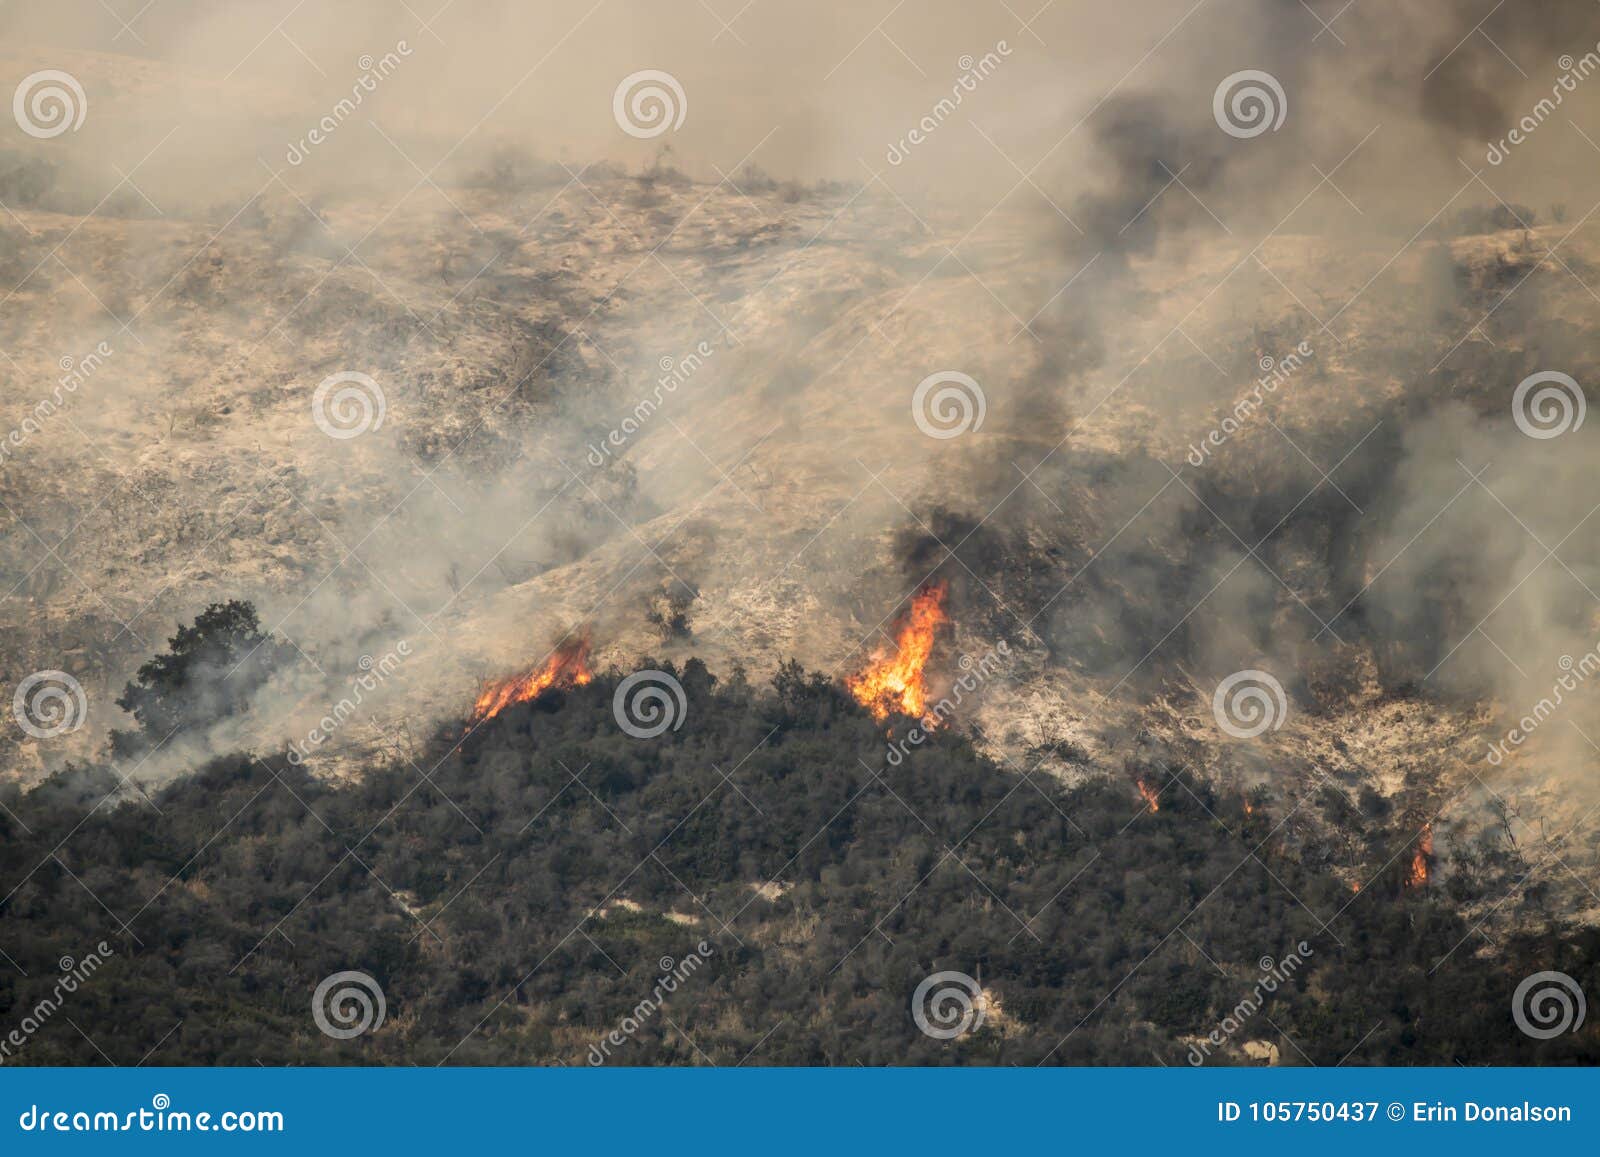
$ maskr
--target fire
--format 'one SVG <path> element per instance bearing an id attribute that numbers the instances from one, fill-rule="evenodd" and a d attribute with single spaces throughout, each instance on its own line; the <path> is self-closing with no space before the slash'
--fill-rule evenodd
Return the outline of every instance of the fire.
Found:
<path id="1" fill-rule="evenodd" d="M 892 655 L 877 650 L 864 672 L 846 679 L 846 686 L 853 697 L 881 721 L 893 711 L 914 718 L 922 718 L 925 710 L 927 691 L 923 670 L 931 654 L 937 632 L 949 620 L 943 608 L 948 586 L 941 581 L 925 586 L 914 595 L 910 607 L 893 628 L 895 650 Z"/>
<path id="2" fill-rule="evenodd" d="M 487 684 L 476 699 L 470 721 L 475 724 L 493 717 L 509 706 L 533 700 L 552 688 L 566 688 L 587 685 L 594 677 L 588 665 L 590 642 L 587 636 L 565 639 L 542 664 L 521 674 Z"/>
<path id="3" fill-rule="evenodd" d="M 1160 808 L 1158 797 L 1159 793 L 1154 790 L 1141 778 L 1136 780 L 1137 789 L 1151 812 L 1159 812 Z"/>
<path id="4" fill-rule="evenodd" d="M 1406 887 L 1413 888 L 1426 886 L 1429 878 L 1430 862 L 1433 855 L 1433 835 L 1431 823 L 1427 823 L 1424 827 L 1405 880 Z"/>

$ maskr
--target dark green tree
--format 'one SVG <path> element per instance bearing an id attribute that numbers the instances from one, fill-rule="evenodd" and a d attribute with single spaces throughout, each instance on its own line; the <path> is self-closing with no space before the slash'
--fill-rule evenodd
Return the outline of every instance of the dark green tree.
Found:
<path id="1" fill-rule="evenodd" d="M 232 600 L 208 606 L 189 626 L 181 626 L 168 641 L 169 650 L 144 662 L 116 702 L 139 722 L 137 730 L 112 732 L 113 752 L 123 756 L 136 753 L 174 733 L 205 726 L 246 709 L 251 698 L 280 663 L 287 661 L 293 647 L 261 631 L 256 609 L 248 602 Z"/>

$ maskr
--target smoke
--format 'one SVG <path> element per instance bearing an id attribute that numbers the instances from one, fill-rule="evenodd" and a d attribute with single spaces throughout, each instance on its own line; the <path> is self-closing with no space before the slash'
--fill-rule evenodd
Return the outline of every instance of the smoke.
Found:
<path id="1" fill-rule="evenodd" d="M 933 511 L 910 559 L 954 533 L 955 557 L 989 588 L 1009 588 L 1028 627 L 1043 634 L 1053 659 L 1142 699 L 1180 671 L 1205 687 L 1233 669 L 1277 669 L 1306 710 L 1346 710 L 1363 689 L 1448 703 L 1536 703 L 1595 632 L 1589 501 L 1573 470 L 1590 447 L 1585 429 L 1548 441 L 1527 437 L 1513 418 L 1513 389 L 1531 373 L 1553 369 L 1592 380 L 1581 327 L 1561 316 L 1586 289 L 1587 262 L 1543 259 L 1568 234 L 1567 197 L 1581 201 L 1569 162 L 1593 95 L 1565 88 L 1572 124 L 1553 119 L 1504 172 L 1485 164 L 1483 146 L 1506 135 L 1595 42 L 1600 23 L 1583 4 L 1485 21 L 1475 7 L 1402 7 L 1383 22 L 1341 24 L 1349 55 L 1307 51 L 1296 5 L 1255 4 L 1214 30 L 1213 50 L 1189 51 L 1150 88 L 1112 94 L 1089 121 L 1088 190 L 1040 213 L 1060 255 L 1056 279 L 1073 287 L 1028 323 L 1038 356 L 990 406 L 1014 417 L 1003 438 L 970 449 L 973 500 Z M 1217 60 L 1270 72 L 1289 102 L 1282 130 L 1242 139 L 1212 129 L 1208 86 L 1230 69 Z M 1547 774 L 1588 755 L 1577 717 L 1538 766 Z M 1192 448 L 1220 425 L 1224 443 L 1185 464 L 1174 452 L 1174 433 Z M 1205 348 L 1219 313 L 1230 315 L 1233 346 Z M 1352 249 L 1368 258 L 1365 283 L 1342 268 Z M 1110 422 L 1119 448 L 1103 452 Z M 1299 350 L 1292 375 L 1280 363 Z"/>
<path id="2" fill-rule="evenodd" d="M 459 717 L 478 679 L 528 666 L 574 629 L 592 628 L 598 665 L 630 666 L 655 649 L 763 670 L 791 653 L 824 670 L 849 670 L 930 572 L 949 580 L 959 646 L 1005 638 L 1029 649 L 1031 671 L 1086 693 L 1108 732 L 1138 719 L 1163 689 L 1255 667 L 1278 671 L 1303 710 L 1338 713 L 1358 694 L 1424 697 L 1454 710 L 1535 700 L 1558 658 L 1592 644 L 1593 532 L 1580 473 L 1593 428 L 1535 440 L 1513 422 L 1511 392 L 1530 373 L 1557 369 L 1589 382 L 1583 233 L 1595 94 L 1583 80 L 1497 165 L 1484 158 L 1600 39 L 1592 4 L 1489 12 L 1484 4 L 1153 4 L 1114 14 L 1046 11 L 1031 31 L 1005 12 L 951 1 L 875 18 L 852 5 L 756 6 L 728 20 L 625 2 L 482 6 L 437 16 L 363 4 L 284 15 L 267 4 L 155 5 L 124 30 L 96 3 L 0 12 L 0 81 L 64 68 L 88 93 L 84 128 L 44 142 L 9 129 L 0 146 L 0 338 L 9 430 L 59 383 L 61 360 L 109 343 L 115 355 L 1 466 L 7 671 L 71 665 L 102 690 L 85 744 L 125 721 L 103 705 L 166 632 L 211 600 L 247 596 L 304 660 L 279 672 L 244 715 L 161 756 L 160 775 L 237 746 L 262 748 L 315 729 L 365 668 L 404 639 L 415 655 L 361 705 L 374 732 Z M 957 369 L 982 386 L 985 424 L 954 439 L 928 438 L 907 412 L 917 382 Z M 624 77 L 667 71 L 685 94 L 681 129 L 644 139 L 618 126 L 613 98 Z M 318 385 L 348 371 L 376 382 L 384 418 L 354 438 L 331 437 L 311 419 Z M 1282 92 L 1281 124 L 1229 133 L 1213 99 L 1227 77 L 1266 73 Z M 674 600 L 695 605 L 689 626 L 663 639 L 651 611 Z M 995 61 L 971 88 L 964 59 Z M 1222 430 L 1198 467 L 1189 453 Z"/>

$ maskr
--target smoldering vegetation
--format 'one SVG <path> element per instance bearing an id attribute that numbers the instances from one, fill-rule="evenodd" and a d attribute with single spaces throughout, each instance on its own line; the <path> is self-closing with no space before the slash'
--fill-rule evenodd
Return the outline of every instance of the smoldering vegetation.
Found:
<path id="1" fill-rule="evenodd" d="M 1509 387 L 1545 366 L 1561 366 L 1582 382 L 1597 369 L 1585 328 L 1549 307 L 1557 274 L 1496 251 L 1484 257 L 1478 236 L 1444 234 L 1443 276 L 1460 301 L 1435 305 L 1433 331 L 1412 330 L 1409 346 L 1360 335 L 1341 348 L 1334 339 L 1238 421 L 1244 433 L 1213 450 L 1198 434 L 1182 456 L 1032 445 L 1042 459 L 1022 485 L 1019 448 L 962 510 L 933 507 L 904 549 L 908 575 L 940 562 L 940 544 L 950 544 L 960 565 L 942 564 L 966 590 L 975 575 L 1013 606 L 1061 660 L 1104 675 L 1155 653 L 1155 667 L 1199 659 L 1219 615 L 1184 617 L 1242 559 L 1255 555 L 1219 630 L 1239 629 L 1232 646 L 1275 656 L 1292 670 L 1339 640 L 1371 650 L 1386 691 L 1415 690 L 1493 610 L 1522 616 L 1506 643 L 1551 657 L 1592 638 L 1595 532 L 1581 469 L 1590 447 L 1581 430 L 1567 442 L 1539 444 L 1519 433 L 1508 411 Z M 1256 332 L 1228 358 L 1229 378 L 1246 399 L 1262 358 L 1293 348 L 1301 333 L 1283 326 Z M 1451 668 L 1433 689 L 1481 695 L 1505 688 L 1504 663 L 1475 652 Z M 1350 384 L 1398 379 L 1404 388 L 1380 395 L 1353 393 L 1342 413 L 1311 410 L 1292 395 L 1330 396 Z M 1554 574 L 1530 573 L 1545 535 L 1564 540 Z M 1482 303 L 1501 301 L 1513 277 L 1521 300 L 1480 325 Z M 999 630 L 1013 620 L 977 591 L 965 600 L 974 613 L 993 613 Z M 1470 349 L 1452 348 L 1454 337 L 1476 327 Z M 1231 416 L 1234 398 L 1223 394 L 1216 415 Z M 1442 518 L 1441 533 L 1412 538 Z M 1489 245 L 1521 246 L 1501 233 Z M 1487 466 L 1482 491 L 1472 479 Z"/>
<path id="2" fill-rule="evenodd" d="M 138 178 L 103 200 L 105 135 L 4 152 L 0 262 L 19 274 L 4 338 L 41 382 L 50 356 L 107 332 L 115 339 L 114 386 L 8 465 L 0 486 L 11 510 L 75 538 L 53 558 L 15 521 L 4 529 L 12 664 L 63 653 L 85 680 L 114 694 L 167 631 L 213 601 L 248 595 L 302 654 L 258 693 L 250 724 L 160 768 L 301 732 L 366 657 L 410 638 L 427 652 L 397 687 L 394 711 L 449 712 L 477 678 L 521 661 L 588 619 L 622 662 L 657 638 L 768 668 L 789 652 L 829 669 L 929 571 L 947 578 L 963 633 L 1024 643 L 1049 667 L 1095 680 L 1117 729 L 1177 677 L 1204 684 L 1250 664 L 1278 670 L 1303 709 L 1334 717 L 1362 691 L 1459 707 L 1522 699 L 1557 658 L 1592 638 L 1593 533 L 1580 472 L 1591 430 L 1534 442 L 1511 423 L 1509 391 L 1532 371 L 1591 375 L 1585 183 L 1576 129 L 1552 121 L 1502 169 L 1478 158 L 1547 88 L 1555 57 L 1594 46 L 1594 13 L 1574 2 L 1490 15 L 1481 32 L 1522 65 L 1521 77 L 1479 36 L 1476 5 L 1403 4 L 1340 18 L 1332 36 L 1297 3 L 1263 0 L 1180 25 L 1181 8 L 1132 22 L 1153 64 L 1084 94 L 1051 89 L 1069 47 L 1016 53 L 974 98 L 974 123 L 1019 157 L 1044 158 L 1030 191 L 999 209 L 1004 238 L 961 238 L 1015 176 L 970 162 L 953 124 L 905 166 L 871 179 L 849 160 L 865 133 L 891 140 L 926 95 L 872 65 L 838 75 L 853 114 L 726 76 L 694 77 L 694 131 L 626 152 L 601 91 L 596 120 L 557 125 L 532 90 L 588 91 L 562 60 L 504 106 L 511 131 L 445 134 L 477 93 L 430 82 L 460 75 L 460 50 L 419 42 L 365 111 L 296 165 L 277 160 L 340 87 L 291 98 L 266 61 L 242 65 L 252 99 L 234 111 L 199 110 Z M 204 103 L 218 81 L 193 63 L 249 37 L 223 14 L 184 29 L 164 15 L 145 52 L 96 78 L 146 116 Z M 946 447 L 906 441 L 902 385 L 965 358 L 984 361 L 989 427 Z M 310 392 L 324 375 L 356 366 L 382 384 L 388 413 L 376 436 L 330 443 L 304 421 Z M 1248 67 L 1272 73 L 1288 97 L 1281 128 L 1246 140 L 1219 131 L 1210 100 L 1221 76 Z M 892 328 L 926 299 L 933 324 L 998 298 L 1024 327 L 992 350 Z M 329 53 L 407 34 L 355 9 L 317 25 Z M 782 583 L 804 586 L 820 632 L 760 624 Z M 717 352 L 661 413 L 661 365 L 708 341 Z M 1315 350 L 1263 403 L 1237 411 L 1262 369 L 1305 342 Z M 771 120 L 784 127 L 736 172 L 726 143 Z M 725 443 L 720 418 L 745 404 L 773 420 Z M 856 481 L 891 445 L 893 502 Z M 1241 428 L 1196 467 L 1187 452 L 1229 416 Z M 75 30 L 7 14 L 40 43 L 69 42 Z M 129 127 L 108 95 L 86 134 Z M 984 30 L 962 15 L 926 41 Z M 1581 88 L 1564 107 L 1576 123 L 1596 100 Z M 742 519 L 776 525 L 760 549 Z M 195 167 L 203 151 L 245 163 Z M 77 490 L 111 495 L 84 513 Z M 106 709 L 89 734 L 126 723 Z M 523 27 L 508 7 L 496 31 Z"/>
<path id="3" fill-rule="evenodd" d="M 1056 661 L 1153 688 L 1182 667 L 1219 675 L 1266 659 L 1298 685 L 1305 708 L 1337 708 L 1370 671 L 1384 695 L 1425 695 L 1464 701 L 1525 696 L 1563 654 L 1594 642 L 1594 527 L 1580 463 L 1593 450 L 1588 429 L 1551 443 L 1524 438 L 1511 419 L 1512 388 L 1532 373 L 1557 367 L 1582 382 L 1594 377 L 1589 262 L 1555 254 L 1575 232 L 1566 194 L 1578 188 L 1559 159 L 1523 185 L 1542 194 L 1538 208 L 1502 198 L 1479 145 L 1504 133 L 1539 91 L 1457 47 L 1482 15 L 1463 6 L 1403 7 L 1348 31 L 1369 51 L 1335 61 L 1302 52 L 1284 29 L 1294 5 L 1253 4 L 1243 56 L 1274 74 L 1301 115 L 1289 115 L 1270 152 L 1210 131 L 1210 107 L 1174 98 L 1191 80 L 1187 57 L 1156 91 L 1114 94 L 1083 129 L 1094 140 L 1086 192 L 1045 213 L 1061 277 L 1083 277 L 1030 324 L 1041 345 L 1036 369 L 1005 384 L 1006 437 L 970 451 L 971 497 L 927 508 L 909 570 L 933 542 L 958 544 L 948 565 L 1012 604 L 1006 613 L 981 592 L 968 603 L 998 630 L 1036 634 Z M 1230 346 L 1203 348 L 1178 324 L 1155 344 L 1191 347 L 1161 358 L 1131 386 L 1158 426 L 1111 451 L 1077 435 L 1105 402 L 1105 370 L 1122 371 L 1130 319 L 1157 307 L 1149 276 L 1225 241 L 1309 225 L 1296 203 L 1315 182 L 1284 179 L 1286 156 L 1323 156 L 1351 212 L 1316 210 L 1317 227 L 1337 243 L 1371 244 L 1418 262 L 1408 288 L 1370 282 L 1328 298 L 1270 275 L 1285 312 L 1233 327 Z M 1562 4 L 1485 32 L 1546 65 L 1594 48 L 1596 20 L 1582 5 Z M 1315 351 L 1264 396 L 1250 387 L 1303 341 Z M 1224 417 L 1241 428 L 1217 449 L 1194 450 Z M 1379 37 L 1402 27 L 1417 37 L 1379 46 Z M 1238 240 L 1241 266 L 1260 255 Z M 1317 106 L 1335 88 L 1349 99 Z"/>

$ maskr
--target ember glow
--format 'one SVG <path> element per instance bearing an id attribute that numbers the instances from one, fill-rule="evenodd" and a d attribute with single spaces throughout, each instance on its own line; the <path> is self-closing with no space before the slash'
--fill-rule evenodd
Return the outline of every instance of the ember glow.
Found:
<path id="1" fill-rule="evenodd" d="M 942 581 L 924 587 L 916 593 L 908 610 L 897 621 L 893 629 L 895 648 L 894 653 L 876 652 L 867 668 L 859 674 L 846 679 L 846 687 L 855 699 L 881 721 L 893 711 L 919 720 L 924 715 L 927 693 L 924 671 L 939 628 L 950 621 L 943 608 L 948 586 Z"/>
<path id="2" fill-rule="evenodd" d="M 521 674 L 487 684 L 476 699 L 470 721 L 475 725 L 496 715 L 509 706 L 535 699 L 548 690 L 587 685 L 594 678 L 587 662 L 591 644 L 587 636 L 564 640 L 544 663 Z"/>
<path id="3" fill-rule="evenodd" d="M 1431 823 L 1427 823 L 1424 827 L 1405 880 L 1406 888 L 1424 887 L 1428 883 L 1431 859 L 1433 855 L 1433 835 Z"/>

